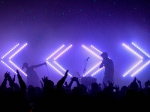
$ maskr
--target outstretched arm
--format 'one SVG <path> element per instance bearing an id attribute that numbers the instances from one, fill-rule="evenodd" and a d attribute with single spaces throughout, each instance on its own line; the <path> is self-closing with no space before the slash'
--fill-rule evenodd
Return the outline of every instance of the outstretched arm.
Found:
<path id="1" fill-rule="evenodd" d="M 32 68 L 36 68 L 47 64 L 46 63 L 45 61 L 44 63 L 36 65 L 33 65 L 31 66 Z"/>

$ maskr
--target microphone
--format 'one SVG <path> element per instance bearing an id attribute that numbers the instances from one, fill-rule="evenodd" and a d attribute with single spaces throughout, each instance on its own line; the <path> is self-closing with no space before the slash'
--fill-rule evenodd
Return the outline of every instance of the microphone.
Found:
<path id="1" fill-rule="evenodd" d="M 91 57 L 88 57 L 85 61 L 89 59 Z"/>

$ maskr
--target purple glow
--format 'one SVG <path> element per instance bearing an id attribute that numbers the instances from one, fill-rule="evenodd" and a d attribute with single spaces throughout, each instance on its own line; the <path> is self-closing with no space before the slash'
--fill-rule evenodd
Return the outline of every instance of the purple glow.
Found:
<path id="1" fill-rule="evenodd" d="M 28 75 L 23 71 L 14 63 L 10 60 L 8 61 L 18 70 L 26 76 Z"/>
<path id="2" fill-rule="evenodd" d="M 144 68 L 150 64 L 150 60 L 148 61 L 141 67 L 135 72 L 131 75 L 133 77 L 138 73 L 144 69 Z"/>
<path id="3" fill-rule="evenodd" d="M 1 61 L 3 64 L 13 72 L 16 74 L 17 74 L 15 70 L 14 70 L 7 64 L 3 61 Z"/>
<path id="4" fill-rule="evenodd" d="M 17 54 L 25 47 L 26 47 L 27 43 L 26 43 L 21 47 L 20 48 L 20 49 L 16 51 L 13 55 L 8 58 L 11 59 Z"/>
<path id="5" fill-rule="evenodd" d="M 149 58 L 150 58 L 150 55 L 148 54 L 137 45 L 136 44 L 132 42 L 132 45 L 142 52 L 144 54 Z"/>
<path id="6" fill-rule="evenodd" d="M 102 59 L 99 55 L 94 52 L 84 45 L 82 45 L 82 47 L 90 52 L 97 57 L 97 58 Z"/>
<path id="7" fill-rule="evenodd" d="M 139 62 L 135 64 L 132 68 L 127 71 L 123 76 L 124 77 L 127 75 L 133 70 L 140 64 L 144 61 L 142 60 L 139 61 Z"/>
<path id="8" fill-rule="evenodd" d="M 103 67 L 101 68 L 93 73 L 93 74 L 90 75 L 93 76 L 95 75 L 103 69 L 105 67 Z"/>
<path id="9" fill-rule="evenodd" d="M 48 60 L 58 52 L 66 45 L 63 45 L 59 48 L 47 58 L 45 59 Z"/>
<path id="10" fill-rule="evenodd" d="M 3 56 L 0 58 L 3 59 L 15 49 L 20 45 L 18 44 L 16 45 Z"/>
<path id="11" fill-rule="evenodd" d="M 53 62 L 61 69 L 65 72 L 67 71 L 60 65 L 55 61 Z M 67 74 L 71 77 L 73 76 L 69 73 Z"/>
<path id="12" fill-rule="evenodd" d="M 69 46 L 58 55 L 56 55 L 58 56 L 53 59 L 56 60 L 63 54 L 73 46 L 71 45 Z"/>
<path id="13" fill-rule="evenodd" d="M 141 56 L 136 52 L 128 46 L 127 45 L 123 43 L 122 45 L 130 51 L 141 59 L 143 59 L 143 57 Z"/>
<path id="14" fill-rule="evenodd" d="M 50 66 L 62 76 L 64 76 L 64 74 L 62 73 L 55 67 L 50 63 L 47 61 L 45 62 Z"/>

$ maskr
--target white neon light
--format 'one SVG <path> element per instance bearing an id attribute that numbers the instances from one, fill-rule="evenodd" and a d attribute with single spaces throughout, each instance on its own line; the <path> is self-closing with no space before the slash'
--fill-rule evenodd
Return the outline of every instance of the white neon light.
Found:
<path id="1" fill-rule="evenodd" d="M 150 58 L 150 55 L 148 54 L 137 45 L 136 44 L 132 42 L 133 47 L 134 46 L 144 54 L 149 58 Z"/>
<path id="2" fill-rule="evenodd" d="M 26 76 L 28 75 L 23 71 L 14 63 L 10 60 L 8 61 L 21 72 Z"/>
<path id="3" fill-rule="evenodd" d="M 101 68 L 93 73 L 93 74 L 90 75 L 93 76 L 95 75 L 103 69 L 105 67 L 103 67 Z"/>
<path id="4" fill-rule="evenodd" d="M 0 61 L 13 72 L 16 74 L 17 74 L 15 70 L 14 70 L 7 64 L 3 61 Z"/>
<path id="5" fill-rule="evenodd" d="M 102 52 L 92 45 L 91 46 L 91 47 L 101 54 Z"/>
<path id="6" fill-rule="evenodd" d="M 133 77 L 134 76 L 142 70 L 148 65 L 150 64 L 150 60 L 147 62 L 135 72 L 131 75 Z"/>
<path id="7" fill-rule="evenodd" d="M 60 65 L 55 61 L 53 62 L 61 69 L 65 72 L 67 71 Z M 69 73 L 67 74 L 71 77 L 73 76 Z"/>
<path id="8" fill-rule="evenodd" d="M 48 60 L 58 52 L 66 45 L 63 45 L 52 54 L 47 58 L 45 59 Z"/>
<path id="9" fill-rule="evenodd" d="M 45 62 L 60 74 L 60 75 L 64 76 L 64 74 L 63 74 L 55 67 L 50 63 L 47 61 Z"/>
<path id="10" fill-rule="evenodd" d="M 84 45 L 81 46 L 87 50 L 100 59 L 103 59 L 101 57 L 89 49 Z"/>
<path id="11" fill-rule="evenodd" d="M 135 64 L 132 68 L 127 71 L 123 76 L 124 77 L 127 75 L 133 70 L 141 63 L 144 61 L 142 60 L 139 61 L 139 62 Z"/>
<path id="12" fill-rule="evenodd" d="M 63 51 L 56 57 L 53 59 L 56 60 L 57 59 L 64 53 L 72 47 L 72 45 L 71 45 L 68 47 Z"/>
<path id="13" fill-rule="evenodd" d="M 26 42 L 20 49 L 16 51 L 13 55 L 8 58 L 11 59 L 19 52 L 28 44 Z"/>
<path id="14" fill-rule="evenodd" d="M 143 59 L 143 57 L 141 56 L 136 52 L 128 46 L 127 45 L 123 43 L 122 45 L 129 50 L 136 55 L 141 59 Z"/>
<path id="15" fill-rule="evenodd" d="M 102 62 L 100 62 L 94 66 L 82 76 L 84 77 L 90 73 L 92 71 L 99 66 L 100 66 L 100 63 Z"/>
<path id="16" fill-rule="evenodd" d="M 3 59 L 9 54 L 16 48 L 20 45 L 18 44 L 16 45 L 3 56 L 0 58 Z"/>

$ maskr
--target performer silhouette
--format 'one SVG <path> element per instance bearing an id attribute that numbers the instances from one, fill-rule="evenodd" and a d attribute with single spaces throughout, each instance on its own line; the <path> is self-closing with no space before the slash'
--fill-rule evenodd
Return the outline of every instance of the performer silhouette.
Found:
<path id="1" fill-rule="evenodd" d="M 40 87 L 40 81 L 39 77 L 34 69 L 35 68 L 45 65 L 46 65 L 46 62 L 45 62 L 41 64 L 29 66 L 28 63 L 24 62 L 26 63 L 23 63 L 22 69 L 26 68 L 27 80 L 27 86 L 31 85 L 35 87 Z"/>
<path id="2" fill-rule="evenodd" d="M 103 81 L 103 84 L 104 82 L 107 86 L 108 82 L 108 81 L 113 82 L 114 82 L 113 75 L 114 77 L 114 66 L 113 62 L 109 57 L 108 59 L 108 54 L 105 52 L 104 51 L 101 55 L 101 56 L 103 59 L 102 64 L 101 62 L 100 67 L 101 69 L 104 65 L 105 69 Z"/>

